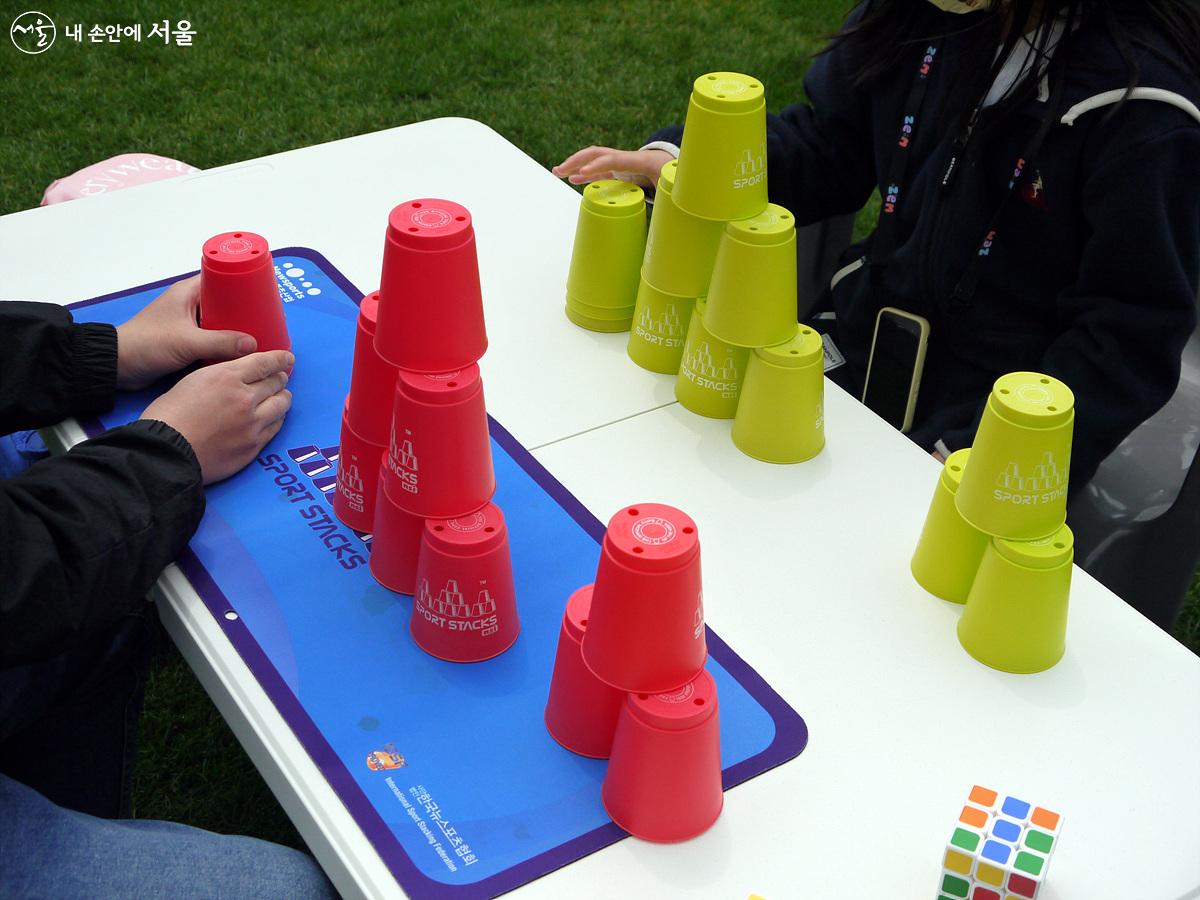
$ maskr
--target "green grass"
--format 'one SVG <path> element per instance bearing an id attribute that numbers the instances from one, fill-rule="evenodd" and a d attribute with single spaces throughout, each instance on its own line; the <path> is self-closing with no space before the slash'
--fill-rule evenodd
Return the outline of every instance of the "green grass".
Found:
<path id="1" fill-rule="evenodd" d="M 121 3 L 119 14 L 99 14 L 94 3 L 58 3 L 49 11 L 61 28 L 56 46 L 39 57 L 22 56 L 8 42 L 0 47 L 0 94 L 6 126 L 0 134 L 0 214 L 35 206 L 50 180 L 110 156 L 135 150 L 161 153 L 206 168 L 439 116 L 465 116 L 486 122 L 543 164 L 551 165 L 587 143 L 637 147 L 655 128 L 682 119 L 693 76 L 716 68 L 752 72 L 769 86 L 772 107 L 801 96 L 806 61 L 836 24 L 850 0 L 812 0 L 791 4 L 754 0 L 700 3 L 453 2 L 264 4 L 213 0 L 187 10 L 142 2 Z M 176 651 L 162 654 L 149 684 L 135 801 L 138 813 L 299 845 L 299 838 Z M 61 33 L 65 23 L 140 23 L 187 14 L 199 35 L 190 49 L 151 43 L 74 44 Z M 1175 632 L 1181 641 L 1200 653 L 1200 582 Z M 873 219 L 870 208 L 860 220 L 860 233 Z M 5 22 L 20 9 L 8 3 Z"/>

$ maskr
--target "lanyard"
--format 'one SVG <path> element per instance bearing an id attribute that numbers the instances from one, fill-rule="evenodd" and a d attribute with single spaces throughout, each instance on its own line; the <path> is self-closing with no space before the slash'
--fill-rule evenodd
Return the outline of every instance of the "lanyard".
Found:
<path id="1" fill-rule="evenodd" d="M 872 244 L 872 257 L 881 262 L 889 257 L 897 245 L 898 210 L 904 185 L 910 166 L 913 137 L 927 93 L 931 74 L 939 49 L 939 45 L 931 44 L 925 50 L 906 104 L 897 142 L 897 149 L 893 154 L 889 169 L 887 187 L 883 194 L 880 214 Z"/>
<path id="2" fill-rule="evenodd" d="M 961 314 L 968 308 L 973 299 L 980 280 L 983 266 L 996 240 L 999 219 L 1024 178 L 1029 163 L 1040 150 L 1051 128 L 1057 120 L 1057 113 L 1065 88 L 1066 79 L 1065 72 L 1060 71 L 1053 88 L 1040 126 L 1025 147 L 1014 165 L 1013 172 L 1003 197 L 988 223 L 976 254 L 971 260 L 951 295 L 950 308 L 953 313 Z"/>

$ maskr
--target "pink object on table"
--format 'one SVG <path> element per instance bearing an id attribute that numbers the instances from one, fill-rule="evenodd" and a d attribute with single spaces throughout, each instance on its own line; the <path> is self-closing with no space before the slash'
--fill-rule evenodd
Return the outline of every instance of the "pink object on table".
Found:
<path id="1" fill-rule="evenodd" d="M 132 153 L 119 155 L 93 164 L 63 178 L 54 181 L 46 188 L 40 205 L 45 206 L 122 189 L 200 171 L 191 165 L 170 158 L 147 153 Z"/>

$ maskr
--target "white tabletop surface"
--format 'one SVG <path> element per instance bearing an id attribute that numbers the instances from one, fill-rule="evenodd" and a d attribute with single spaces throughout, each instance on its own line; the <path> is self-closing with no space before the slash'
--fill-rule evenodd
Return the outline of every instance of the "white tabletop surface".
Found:
<path id="1" fill-rule="evenodd" d="M 697 840 L 668 848 L 628 839 L 524 887 L 520 894 L 549 897 L 825 898 L 934 896 L 943 845 L 970 784 L 982 782 L 1064 812 L 1064 836 L 1052 863 L 1044 900 L 1177 900 L 1200 897 L 1200 661 L 1078 569 L 1075 574 L 1067 655 L 1050 673 L 1013 677 L 984 668 L 961 651 L 953 632 L 960 609 L 925 595 L 906 567 L 938 472 L 935 463 L 833 386 L 826 388 L 827 449 L 810 463 L 782 468 L 752 461 L 731 447 L 727 423 L 699 419 L 672 403 L 671 380 L 637 370 L 625 357 L 623 336 L 594 335 L 568 325 L 560 310 L 578 197 L 487 127 L 463 119 L 442 119 L 295 151 L 96 198 L 0 217 L 0 296 L 67 303 L 192 269 L 203 238 L 231 227 L 258 230 L 275 246 L 313 246 L 364 290 L 377 284 L 387 210 L 409 196 L 446 196 L 466 204 L 475 217 L 491 347 L 482 365 L 490 411 L 602 520 L 626 503 L 653 500 L 679 504 L 696 518 L 702 535 L 708 622 L 808 720 L 812 741 L 800 758 L 732 790 L 717 826 Z M 160 610 L 175 640 L 336 885 L 347 896 L 394 897 L 396 885 L 186 581 L 172 566 L 160 582 Z"/>

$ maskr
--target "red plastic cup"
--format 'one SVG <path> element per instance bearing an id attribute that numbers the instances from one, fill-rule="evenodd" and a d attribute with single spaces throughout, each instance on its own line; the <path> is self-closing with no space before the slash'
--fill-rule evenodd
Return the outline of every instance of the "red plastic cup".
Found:
<path id="1" fill-rule="evenodd" d="M 386 588 L 404 594 L 414 595 L 420 548 L 425 520 L 407 512 L 396 503 L 389 493 L 389 480 L 386 476 L 386 452 L 381 455 L 378 486 L 375 503 L 375 527 L 370 554 L 369 567 L 374 578 Z"/>
<path id="2" fill-rule="evenodd" d="M 487 347 L 474 232 L 470 213 L 463 206 L 448 200 L 426 198 L 407 202 L 395 207 L 389 215 L 382 267 L 379 314 L 375 342 L 380 355 L 396 367 L 416 372 L 435 373 L 465 368 L 482 357 Z"/>
<path id="3" fill-rule="evenodd" d="M 693 680 L 674 692 L 654 694 L 629 694 L 621 709 L 601 796 L 606 811 L 616 824 L 637 837 L 653 842 L 677 842 L 695 837 L 707 830 L 718 819 L 723 803 L 718 699 L 715 682 L 706 670 Z"/>
<path id="4" fill-rule="evenodd" d="M 649 503 L 624 508 L 611 518 L 602 546 L 587 629 L 582 642 L 583 657 L 590 670 L 604 682 L 626 692 L 658 693 L 674 690 L 691 681 L 702 669 L 707 658 L 704 624 L 699 542 L 695 522 L 685 513 L 668 505 Z"/>
<path id="5" fill-rule="evenodd" d="M 496 489 L 485 405 L 478 366 L 473 364 L 463 370 L 434 375 L 399 371 L 394 396 L 393 419 L 388 466 L 388 479 L 396 484 L 390 495 L 409 513 L 425 518 L 453 518 L 478 510 L 488 502 Z"/>
<path id="6" fill-rule="evenodd" d="M 386 445 L 389 440 L 397 369 L 379 356 L 374 346 L 374 338 L 380 294 L 376 291 L 366 296 L 360 301 L 349 395 L 347 401 L 349 420 L 355 431 L 373 443 Z"/>
<path id="7" fill-rule="evenodd" d="M 377 490 L 380 476 L 380 459 L 387 455 L 387 446 L 369 441 L 351 426 L 347 406 L 343 412 L 336 488 L 333 505 L 335 514 L 343 523 L 360 532 L 373 532 Z"/>
<path id="8" fill-rule="evenodd" d="M 416 643 L 431 656 L 454 662 L 477 662 L 500 655 L 515 642 L 520 629 L 505 520 L 499 507 L 490 503 L 473 514 L 451 519 L 432 519 L 426 522 L 422 536 L 410 630 Z"/>
<path id="9" fill-rule="evenodd" d="M 213 330 L 233 330 L 248 333 L 257 340 L 257 351 L 290 350 L 291 346 L 272 258 L 267 241 L 260 235 L 244 231 L 221 233 L 207 240 L 202 248 L 200 294 L 200 323 L 203 328 Z"/>
<path id="10" fill-rule="evenodd" d="M 597 679 L 582 661 L 582 639 L 588 625 L 593 585 L 587 585 L 574 592 L 569 599 L 564 613 L 544 721 L 550 736 L 566 749 L 581 755 L 594 758 L 605 758 L 609 756 L 620 709 L 627 695 Z"/>

